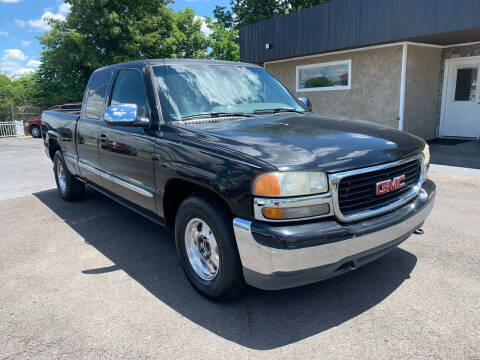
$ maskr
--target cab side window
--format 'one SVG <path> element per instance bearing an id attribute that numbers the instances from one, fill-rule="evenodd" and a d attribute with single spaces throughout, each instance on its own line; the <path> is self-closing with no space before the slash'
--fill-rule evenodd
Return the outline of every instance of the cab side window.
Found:
<path id="1" fill-rule="evenodd" d="M 137 115 L 141 117 L 147 117 L 147 95 L 142 75 L 138 70 L 132 69 L 127 69 L 120 72 L 116 81 L 111 100 L 111 105 L 124 104 L 137 104 Z"/>
<path id="2" fill-rule="evenodd" d="M 79 111 L 81 110 L 81 106 L 79 105 L 64 105 L 66 106 L 62 106 L 62 111 L 70 112 L 73 111 Z"/>
<path id="3" fill-rule="evenodd" d="M 102 118 L 104 107 L 105 98 L 107 94 L 108 86 L 112 75 L 112 71 L 100 71 L 94 73 L 90 81 L 86 100 L 85 109 L 85 117 L 89 119 L 98 120 Z"/>

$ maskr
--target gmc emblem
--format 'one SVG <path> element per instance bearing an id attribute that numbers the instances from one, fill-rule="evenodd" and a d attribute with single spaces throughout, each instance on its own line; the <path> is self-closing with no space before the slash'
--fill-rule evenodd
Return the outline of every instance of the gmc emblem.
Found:
<path id="1" fill-rule="evenodd" d="M 376 185 L 376 195 L 382 195 L 401 188 L 405 187 L 405 175 L 401 175 L 401 176 L 396 177 L 392 180 L 387 180 L 379 182 Z"/>

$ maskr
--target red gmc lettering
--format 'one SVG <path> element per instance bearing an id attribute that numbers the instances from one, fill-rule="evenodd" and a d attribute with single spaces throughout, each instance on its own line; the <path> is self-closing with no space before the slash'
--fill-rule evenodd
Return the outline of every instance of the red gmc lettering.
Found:
<path id="1" fill-rule="evenodd" d="M 382 195 L 390 192 L 404 187 L 405 185 L 405 175 L 400 175 L 402 176 L 397 177 L 392 180 L 387 180 L 380 182 L 376 184 L 376 194 L 378 195 Z"/>

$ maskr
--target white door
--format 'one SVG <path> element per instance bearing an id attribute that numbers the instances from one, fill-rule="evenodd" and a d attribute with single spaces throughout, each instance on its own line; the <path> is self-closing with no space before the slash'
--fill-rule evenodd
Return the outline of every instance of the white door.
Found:
<path id="1" fill-rule="evenodd" d="M 478 87 L 480 76 L 480 58 L 468 59 L 459 59 L 447 60 L 446 85 L 444 88 L 443 105 L 442 127 L 441 136 L 476 138 L 480 137 L 480 95 Z"/>

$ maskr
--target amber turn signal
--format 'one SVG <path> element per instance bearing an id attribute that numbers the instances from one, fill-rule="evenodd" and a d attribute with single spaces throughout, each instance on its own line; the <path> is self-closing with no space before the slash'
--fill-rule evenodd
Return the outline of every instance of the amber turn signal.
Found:
<path id="1" fill-rule="evenodd" d="M 254 186 L 254 192 L 256 195 L 267 196 L 280 196 L 280 184 L 278 179 L 276 175 L 272 174 L 267 174 L 258 178 Z"/>
<path id="2" fill-rule="evenodd" d="M 329 214 L 330 210 L 329 204 L 325 203 L 315 205 L 299 207 L 273 208 L 266 207 L 262 209 L 262 213 L 265 218 L 275 220 L 287 220 L 307 218 L 315 217 Z"/>
<path id="3" fill-rule="evenodd" d="M 262 211 L 264 217 L 271 219 L 282 219 L 283 217 L 283 209 L 277 208 L 263 208 Z"/>

